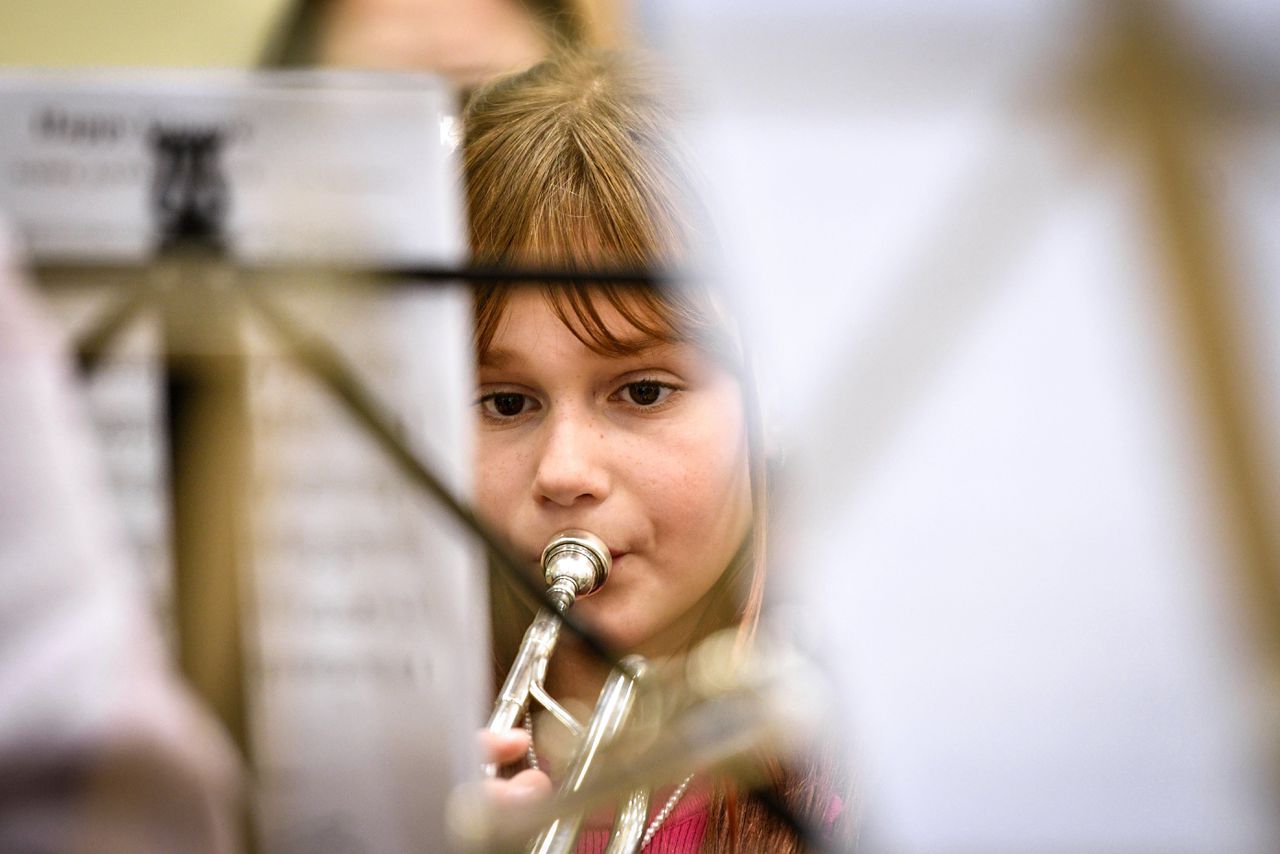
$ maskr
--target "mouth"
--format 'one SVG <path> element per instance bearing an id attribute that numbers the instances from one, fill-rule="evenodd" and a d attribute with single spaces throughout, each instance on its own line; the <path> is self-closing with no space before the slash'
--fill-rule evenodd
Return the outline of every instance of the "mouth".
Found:
<path id="1" fill-rule="evenodd" d="M 542 551 L 540 548 L 537 552 L 527 553 L 526 563 L 536 572 L 539 573 L 543 570 L 541 560 Z M 619 560 L 631 553 L 629 549 L 622 548 L 608 547 L 608 551 L 611 563 L 615 563 Z"/>

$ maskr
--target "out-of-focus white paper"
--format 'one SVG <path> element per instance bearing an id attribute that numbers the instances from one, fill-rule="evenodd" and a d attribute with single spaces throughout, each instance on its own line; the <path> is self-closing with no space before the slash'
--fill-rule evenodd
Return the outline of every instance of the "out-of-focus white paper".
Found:
<path id="1" fill-rule="evenodd" d="M 1272 851 L 1280 843 L 1261 689 L 1238 617 L 1232 552 L 1174 314 L 1138 164 L 1119 138 L 1105 136 L 1068 97 L 1073 77 L 1106 34 L 1086 3 L 813 3 L 650 3 L 645 24 L 692 90 L 691 141 L 725 253 L 720 270 L 744 310 L 772 425 L 782 494 L 772 538 L 780 561 L 772 593 L 800 608 L 837 686 L 840 728 L 852 736 L 867 850 L 914 852 L 1031 851 Z M 1270 120 L 1238 113 L 1220 128 L 1215 169 L 1223 180 L 1205 201 L 1224 216 L 1254 339 L 1260 401 L 1276 434 L 1275 349 L 1276 199 L 1273 95 Z M 1253 4 L 1230 4 L 1217 36 L 1255 32 L 1278 18 Z M 1234 55 L 1227 80 L 1276 77 Z"/>
<path id="2" fill-rule="evenodd" d="M 483 720 L 487 647 L 478 556 L 465 532 L 408 483 L 335 400 L 295 366 L 266 326 L 252 322 L 246 330 L 252 436 L 253 562 L 244 599 L 258 619 L 245 627 L 255 774 L 255 817 L 262 850 L 282 854 L 385 854 L 442 849 L 444 799 L 456 783 L 479 773 L 473 730 Z M 181 74 L 146 78 L 24 75 L 0 79 L 0 106 L 17 119 L 0 129 L 0 208 L 7 207 L 32 256 L 40 260 L 145 260 L 157 242 L 149 196 L 154 165 L 145 136 L 154 125 L 226 128 L 228 142 L 222 160 L 231 203 L 226 232 L 228 254 L 239 260 L 395 264 L 456 262 L 464 251 L 450 94 L 429 78 Z M 458 495 L 469 490 L 470 302 L 465 288 L 409 285 L 383 292 L 348 293 L 303 282 L 271 292 L 283 310 L 333 345 Z M 169 587 L 168 517 L 157 330 L 145 320 L 130 328 L 86 389 L 117 498 L 163 614 Z M 111 297 L 99 284 L 50 290 L 49 300 L 72 331 L 83 331 Z"/>

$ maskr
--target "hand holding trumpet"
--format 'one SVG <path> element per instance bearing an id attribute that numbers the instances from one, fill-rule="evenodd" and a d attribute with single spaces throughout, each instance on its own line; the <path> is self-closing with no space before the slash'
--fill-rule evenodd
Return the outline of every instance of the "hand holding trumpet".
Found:
<path id="1" fill-rule="evenodd" d="M 549 776 L 541 769 L 527 768 L 508 778 L 485 779 L 484 784 L 485 795 L 496 808 L 527 805 L 549 798 L 552 792 L 552 783 Z M 512 729 L 504 732 L 480 731 L 480 738 L 485 761 L 499 767 L 517 762 L 527 755 L 531 740 L 529 733 L 521 729 Z"/>

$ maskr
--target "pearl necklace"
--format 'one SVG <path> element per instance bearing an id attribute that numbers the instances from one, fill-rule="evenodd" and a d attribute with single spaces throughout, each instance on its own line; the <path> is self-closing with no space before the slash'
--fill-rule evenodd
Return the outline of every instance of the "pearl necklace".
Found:
<path id="1" fill-rule="evenodd" d="M 662 808 L 655 816 L 647 828 L 641 842 L 639 850 L 643 851 L 648 846 L 659 829 L 681 799 L 692 781 L 694 775 L 690 773 L 677 787 Z"/>
<path id="2" fill-rule="evenodd" d="M 648 845 L 684 795 L 692 781 L 694 774 L 691 773 L 680 783 L 651 821 L 646 829 L 639 847 L 640 852 L 644 850 Z M 529 736 L 529 746 L 527 752 L 527 763 L 533 770 L 541 770 L 533 744 L 533 728 L 531 715 L 526 714 L 522 725 Z"/>

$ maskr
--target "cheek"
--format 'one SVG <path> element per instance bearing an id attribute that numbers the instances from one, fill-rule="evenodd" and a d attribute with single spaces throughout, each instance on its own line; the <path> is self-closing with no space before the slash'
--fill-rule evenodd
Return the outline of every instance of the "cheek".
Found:
<path id="1" fill-rule="evenodd" d="M 670 533 L 679 532 L 709 548 L 719 547 L 726 540 L 733 540 L 729 545 L 734 549 L 749 520 L 749 484 L 745 436 L 740 419 L 730 409 L 730 417 L 706 418 L 697 422 L 697 429 L 687 429 L 671 441 L 661 456 L 662 464 L 650 467 L 649 489 L 655 498 L 656 508 L 671 528 Z"/>
<path id="2" fill-rule="evenodd" d="M 518 451 L 482 441 L 477 446 L 473 468 L 474 484 L 474 500 L 477 511 L 492 520 L 498 521 L 509 516 L 509 512 L 517 501 L 527 493 L 522 479 L 528 466 L 524 456 Z"/>

